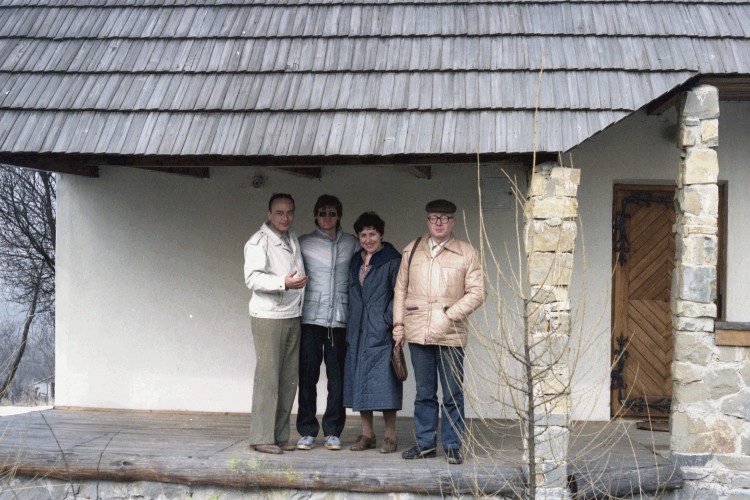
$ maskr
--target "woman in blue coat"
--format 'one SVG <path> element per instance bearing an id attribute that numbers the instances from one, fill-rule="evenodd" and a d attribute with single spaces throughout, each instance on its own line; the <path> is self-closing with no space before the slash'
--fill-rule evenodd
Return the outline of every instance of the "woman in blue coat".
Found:
<path id="1" fill-rule="evenodd" d="M 349 315 L 347 327 L 347 348 L 344 379 L 344 405 L 360 413 L 363 429 L 356 442 L 349 448 L 353 451 L 360 451 L 376 447 L 376 440 L 373 428 L 373 411 L 382 411 L 384 415 L 385 433 L 380 453 L 391 453 L 397 449 L 395 424 L 397 411 L 402 408 L 403 383 L 397 379 L 391 365 L 392 337 L 392 316 L 394 289 L 401 259 L 400 253 L 389 243 L 383 242 L 384 222 L 375 212 L 365 212 L 356 220 L 354 227 L 362 250 L 354 255 L 350 264 L 349 295 Z"/>

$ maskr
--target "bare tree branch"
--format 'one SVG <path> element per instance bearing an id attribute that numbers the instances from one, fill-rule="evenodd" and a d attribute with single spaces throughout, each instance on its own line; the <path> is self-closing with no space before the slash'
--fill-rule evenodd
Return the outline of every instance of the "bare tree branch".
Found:
<path id="1" fill-rule="evenodd" d="M 0 165 L 0 284 L 8 301 L 26 306 L 28 311 L 21 335 L 20 343 L 8 354 L 12 360 L 0 392 L 0 398 L 6 395 L 17 372 L 28 343 L 31 326 L 36 314 L 40 311 L 50 314 L 50 319 L 54 319 L 55 291 L 56 179 L 52 173 L 4 165 Z"/>

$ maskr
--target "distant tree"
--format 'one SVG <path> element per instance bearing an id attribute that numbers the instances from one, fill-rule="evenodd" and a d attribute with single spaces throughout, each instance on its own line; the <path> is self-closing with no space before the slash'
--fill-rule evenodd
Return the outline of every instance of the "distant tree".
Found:
<path id="1" fill-rule="evenodd" d="M 55 242 L 56 220 L 56 201 L 55 190 L 56 184 L 54 174 L 0 164 L 0 282 L 3 286 L 8 300 L 24 306 L 27 310 L 19 344 L 14 350 L 7 368 L 5 380 L 0 387 L 0 399 L 6 394 L 19 367 L 28 342 L 31 327 L 36 315 L 42 313 L 54 315 Z"/>

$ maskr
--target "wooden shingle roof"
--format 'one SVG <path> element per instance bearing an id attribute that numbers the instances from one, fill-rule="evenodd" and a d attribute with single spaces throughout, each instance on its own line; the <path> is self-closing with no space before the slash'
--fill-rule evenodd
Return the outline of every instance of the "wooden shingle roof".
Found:
<path id="1" fill-rule="evenodd" d="M 377 1 L 311 0 L 307 1 L 169 0 L 157 4 L 150 0 L 5 0 L 0 8 L 0 156 L 17 154 L 269 157 L 428 155 L 462 155 L 479 153 L 524 153 L 534 150 L 534 116 L 538 107 L 537 151 L 566 151 L 619 120 L 699 76 L 750 76 L 750 1 L 512 1 Z"/>

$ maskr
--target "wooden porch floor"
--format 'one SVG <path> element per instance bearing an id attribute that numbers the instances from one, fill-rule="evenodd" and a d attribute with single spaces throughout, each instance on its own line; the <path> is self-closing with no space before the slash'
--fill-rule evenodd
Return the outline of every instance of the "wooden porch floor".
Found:
<path id="1" fill-rule="evenodd" d="M 398 418 L 399 453 L 384 455 L 375 450 L 352 452 L 347 447 L 356 440 L 359 429 L 359 416 L 350 416 L 342 438 L 344 450 L 335 452 L 327 450 L 319 443 L 312 451 L 297 451 L 276 456 L 251 451 L 246 440 L 248 419 L 246 415 L 175 414 L 122 411 L 46 410 L 0 418 L 0 463 L 5 472 L 11 471 L 20 476 L 50 477 L 65 480 L 151 481 L 195 485 L 229 486 L 235 488 L 274 488 L 385 493 L 404 492 L 438 495 L 471 494 L 492 494 L 514 497 L 522 492 L 521 460 L 522 454 L 518 426 L 512 421 L 469 421 L 467 427 L 466 462 L 462 465 L 448 465 L 439 445 L 437 458 L 407 461 L 400 458 L 400 452 L 413 444 L 413 421 L 409 418 Z M 637 430 L 633 422 L 619 421 L 610 423 L 591 422 L 574 424 L 571 434 L 572 461 L 567 469 L 574 490 L 589 498 L 626 495 L 641 490 L 646 493 L 679 487 L 681 479 L 668 459 L 669 434 Z M 378 438 L 382 437 L 382 418 L 377 418 Z"/>

